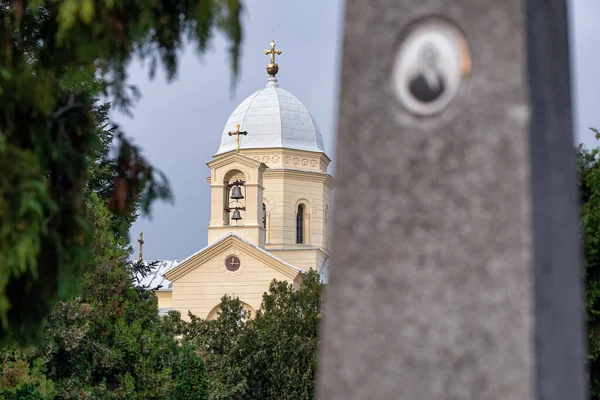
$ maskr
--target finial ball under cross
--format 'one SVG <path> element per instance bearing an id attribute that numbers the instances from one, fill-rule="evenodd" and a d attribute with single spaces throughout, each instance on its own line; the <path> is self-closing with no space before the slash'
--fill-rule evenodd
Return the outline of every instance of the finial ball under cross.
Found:
<path id="1" fill-rule="evenodd" d="M 275 77 L 278 71 L 278 66 L 275 62 L 275 54 L 280 55 L 282 54 L 282 51 L 278 49 L 277 51 L 275 48 L 275 42 L 271 41 L 270 45 L 270 49 L 264 50 L 264 54 L 266 55 L 270 55 L 270 62 L 267 67 L 267 71 L 271 77 Z"/>
<path id="2" fill-rule="evenodd" d="M 236 123 L 236 131 L 230 132 L 228 132 L 228 135 L 231 136 L 236 135 L 236 152 L 239 152 L 240 140 L 240 135 L 245 135 L 249 134 L 245 131 L 240 131 L 240 124 L 238 123 Z"/>

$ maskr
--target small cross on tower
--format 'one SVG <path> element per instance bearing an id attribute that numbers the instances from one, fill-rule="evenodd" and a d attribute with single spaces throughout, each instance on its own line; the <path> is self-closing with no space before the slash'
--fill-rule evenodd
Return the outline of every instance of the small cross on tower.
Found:
<path id="1" fill-rule="evenodd" d="M 138 237 L 139 247 L 139 256 L 138 261 L 141 262 L 143 258 L 143 252 L 142 254 L 144 241 L 143 238 L 143 232 L 140 232 L 139 239 Z"/>
<path id="2" fill-rule="evenodd" d="M 231 136 L 236 135 L 236 152 L 238 152 L 239 154 L 240 136 L 241 135 L 245 135 L 249 134 L 245 131 L 240 131 L 240 125 L 238 122 L 236 125 L 236 131 L 231 132 L 228 132 L 228 135 Z"/>

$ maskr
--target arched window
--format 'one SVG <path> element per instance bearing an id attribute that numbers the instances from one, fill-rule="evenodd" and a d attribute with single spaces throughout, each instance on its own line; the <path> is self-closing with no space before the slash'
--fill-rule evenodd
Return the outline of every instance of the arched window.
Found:
<path id="1" fill-rule="evenodd" d="M 298 207 L 296 219 L 296 243 L 299 244 L 303 244 L 304 242 L 304 207 L 301 203 Z"/>
<path id="2" fill-rule="evenodd" d="M 256 312 L 254 308 L 248 304 L 242 301 L 240 301 L 242 307 L 237 314 L 237 323 L 239 324 L 246 321 L 256 315 Z M 220 312 L 221 314 L 221 308 L 219 303 L 207 314 L 206 320 L 214 320 L 218 319 Z"/>

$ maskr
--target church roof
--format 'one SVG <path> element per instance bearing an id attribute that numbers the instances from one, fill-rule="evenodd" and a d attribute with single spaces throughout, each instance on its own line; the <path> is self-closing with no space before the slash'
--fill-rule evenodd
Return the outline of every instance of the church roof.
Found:
<path id="1" fill-rule="evenodd" d="M 164 260 L 160 261 L 150 260 L 144 260 L 143 263 L 147 265 L 153 263 L 157 263 L 148 275 L 144 276 L 138 275 L 139 285 L 146 286 L 151 289 L 161 286 L 160 291 L 172 291 L 172 283 L 164 277 L 164 274 L 181 263 L 181 260 Z"/>
<path id="2" fill-rule="evenodd" d="M 323 137 L 314 119 L 303 104 L 294 95 L 279 87 L 277 78 L 271 76 L 266 87 L 254 93 L 239 104 L 229 118 L 222 133 L 221 143 L 217 155 L 235 150 L 236 142 L 236 135 L 231 135 L 227 133 L 236 131 L 236 124 L 240 123 L 240 130 L 248 133 L 240 138 L 240 149 L 261 148 L 284 148 L 318 152 L 324 152 Z"/>

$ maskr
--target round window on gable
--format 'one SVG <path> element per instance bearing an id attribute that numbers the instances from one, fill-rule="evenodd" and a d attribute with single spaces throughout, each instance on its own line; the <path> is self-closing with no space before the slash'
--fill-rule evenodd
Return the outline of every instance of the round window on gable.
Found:
<path id="1" fill-rule="evenodd" d="M 226 269 L 232 272 L 236 271 L 240 268 L 241 264 L 240 259 L 236 256 L 235 255 L 231 255 L 226 258 L 225 263 Z"/>

